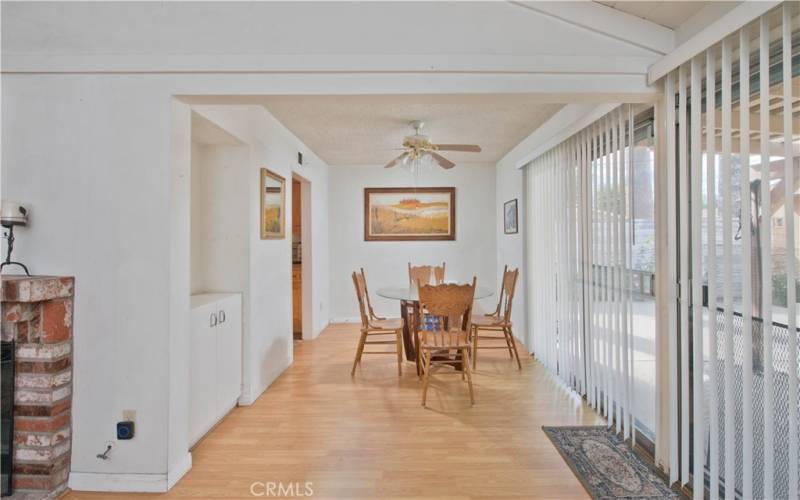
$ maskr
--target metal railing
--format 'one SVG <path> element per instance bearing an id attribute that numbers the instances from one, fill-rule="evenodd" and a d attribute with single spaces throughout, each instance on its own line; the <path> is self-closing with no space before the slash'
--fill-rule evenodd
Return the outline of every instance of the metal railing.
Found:
<path id="1" fill-rule="evenodd" d="M 753 436 L 753 464 L 743 464 L 741 452 L 736 454 L 735 473 L 736 482 L 734 486 L 739 498 L 742 487 L 743 468 L 750 465 L 753 469 L 753 495 L 757 498 L 763 497 L 764 426 L 764 401 L 769 395 L 765 389 L 763 380 L 764 364 L 764 319 L 753 316 L 751 326 L 753 371 L 753 399 L 749 402 L 743 401 L 744 353 L 744 320 L 742 312 L 733 310 L 732 314 L 733 368 L 733 401 L 735 410 L 733 431 L 736 450 L 742 448 L 742 435 L 747 432 Z M 790 432 L 788 419 L 789 363 L 795 363 L 800 367 L 800 359 L 790 360 L 788 346 L 790 334 L 798 336 L 798 329 L 790 333 L 786 324 L 772 321 L 773 382 L 772 393 L 775 443 L 765 443 L 774 449 L 774 493 L 777 498 L 788 498 L 788 447 L 782 445 L 783 438 Z M 725 308 L 715 307 L 713 336 L 709 345 L 717 351 L 707 355 L 706 370 L 716 370 L 717 387 L 712 387 L 708 376 L 705 383 L 706 401 L 705 418 L 707 427 L 710 420 L 709 394 L 713 391 L 717 395 L 718 435 L 719 450 L 724 449 L 725 430 L 725 348 L 727 331 Z M 753 429 L 744 429 L 742 416 L 743 403 L 752 406 Z M 720 454 L 720 471 L 724 471 L 724 454 Z M 705 290 L 703 304 L 708 312 L 708 302 Z M 705 443 L 708 454 L 709 440 Z"/>
<path id="2" fill-rule="evenodd" d="M 631 286 L 624 288 L 636 296 L 647 297 L 655 297 L 656 290 L 655 283 L 655 274 L 649 271 L 625 269 L 623 272 L 623 283 L 630 283 Z M 605 276 L 605 280 L 600 281 L 604 274 L 609 274 L 616 270 L 610 266 L 598 264 L 592 264 L 592 284 L 602 289 L 609 288 L 603 284 L 609 282 L 608 276 Z"/>

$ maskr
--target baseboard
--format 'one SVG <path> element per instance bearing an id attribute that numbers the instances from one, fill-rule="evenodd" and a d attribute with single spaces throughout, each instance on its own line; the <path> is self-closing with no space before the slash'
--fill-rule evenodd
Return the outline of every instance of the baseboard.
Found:
<path id="1" fill-rule="evenodd" d="M 322 327 L 318 329 L 312 328 L 312 336 L 308 338 L 304 337 L 303 336 L 303 340 L 314 340 L 319 337 L 320 334 L 331 324 L 330 322 L 326 322 Z"/>
<path id="2" fill-rule="evenodd" d="M 101 492 L 128 492 L 151 493 L 164 493 L 170 489 L 191 469 L 192 463 L 191 453 L 187 452 L 175 467 L 166 474 L 148 473 L 101 473 L 79 472 L 74 471 L 70 473 L 68 484 L 70 489 L 74 491 Z"/>
<path id="3" fill-rule="evenodd" d="M 331 325 L 339 323 L 360 323 L 361 321 L 360 317 L 342 317 L 338 318 L 331 318 L 329 325 Z"/>
<path id="4" fill-rule="evenodd" d="M 238 406 L 249 406 L 253 404 L 254 400 L 251 394 L 250 384 L 243 384 L 240 396 L 237 401 Z"/>
<path id="5" fill-rule="evenodd" d="M 167 474 L 152 474 L 144 473 L 140 474 L 118 473 L 99 473 L 77 472 L 70 472 L 68 484 L 71 490 L 76 491 L 99 492 L 129 492 L 162 493 L 167 491 Z"/>
<path id="6" fill-rule="evenodd" d="M 181 459 L 167 474 L 167 481 L 166 485 L 167 491 L 173 487 L 192 467 L 192 456 L 191 452 L 187 452 Z"/>
<path id="7" fill-rule="evenodd" d="M 248 393 L 243 393 L 238 399 L 238 405 L 241 406 L 250 406 L 253 404 L 255 400 L 256 399 L 252 397 L 248 390 Z"/>

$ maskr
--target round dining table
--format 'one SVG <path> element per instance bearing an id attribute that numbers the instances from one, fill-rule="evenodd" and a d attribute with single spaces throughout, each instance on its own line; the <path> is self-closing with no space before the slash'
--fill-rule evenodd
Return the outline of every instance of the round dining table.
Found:
<path id="1" fill-rule="evenodd" d="M 381 288 L 376 291 L 377 295 L 386 298 L 400 301 L 400 311 L 403 322 L 403 338 L 404 348 L 407 360 L 417 362 L 417 339 L 413 328 L 413 324 L 419 313 L 419 296 L 417 287 L 407 286 L 402 286 L 398 287 L 387 287 Z M 486 287 L 476 286 L 474 294 L 475 300 L 491 297 L 494 292 Z"/>

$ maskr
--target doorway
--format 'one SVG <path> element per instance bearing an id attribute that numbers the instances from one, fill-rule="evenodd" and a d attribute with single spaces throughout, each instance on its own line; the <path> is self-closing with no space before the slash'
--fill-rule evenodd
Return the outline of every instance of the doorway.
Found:
<path id="1" fill-rule="evenodd" d="M 293 177 L 292 182 L 292 284 L 293 337 L 296 341 L 302 339 L 302 328 L 303 324 L 302 317 L 302 238 L 302 186 L 300 181 Z"/>
<path id="2" fill-rule="evenodd" d="M 310 339 L 313 335 L 311 308 L 311 209 L 311 183 L 306 179 L 298 175 L 292 175 L 291 227 L 292 243 L 292 314 L 293 336 L 294 340 Z"/>

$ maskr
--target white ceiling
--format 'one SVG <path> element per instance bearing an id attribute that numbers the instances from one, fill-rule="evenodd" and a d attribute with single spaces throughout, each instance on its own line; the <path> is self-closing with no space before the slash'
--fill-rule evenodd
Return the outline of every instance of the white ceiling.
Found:
<path id="1" fill-rule="evenodd" d="M 329 2 L 163 2 L 58 2 L 38 4 L 34 2 L 3 2 L 1 45 L 4 53 L 111 54 L 115 56 L 170 53 L 178 55 L 247 54 L 299 55 L 376 54 L 385 56 L 406 54 L 571 55 L 578 48 L 583 52 L 600 56 L 613 51 L 621 55 L 648 56 L 649 52 L 610 37 L 598 37 L 583 28 L 566 23 L 554 23 L 552 19 L 509 2 L 486 1 L 450 2 L 433 1 L 417 2 Z"/>
<path id="2" fill-rule="evenodd" d="M 191 135 L 192 141 L 198 144 L 211 145 L 241 145 L 242 143 L 232 135 L 217 125 L 198 114 L 193 112 L 191 115 Z"/>
<path id="3" fill-rule="evenodd" d="M 707 1 L 598 1 L 602 4 L 632 15 L 645 19 L 660 25 L 674 30 L 698 12 L 713 2 Z M 725 3 L 738 3 L 736 2 L 722 2 Z"/>
<path id="4" fill-rule="evenodd" d="M 447 152 L 444 156 L 455 162 L 478 162 L 495 163 L 564 105 L 543 102 L 528 94 L 504 94 L 450 95 L 273 96 L 264 98 L 263 104 L 274 116 L 329 165 L 382 165 L 398 155 L 403 138 L 412 132 L 408 124 L 413 120 L 422 120 L 426 123 L 424 131 L 436 143 L 478 144 L 484 150 L 480 153 Z"/>

